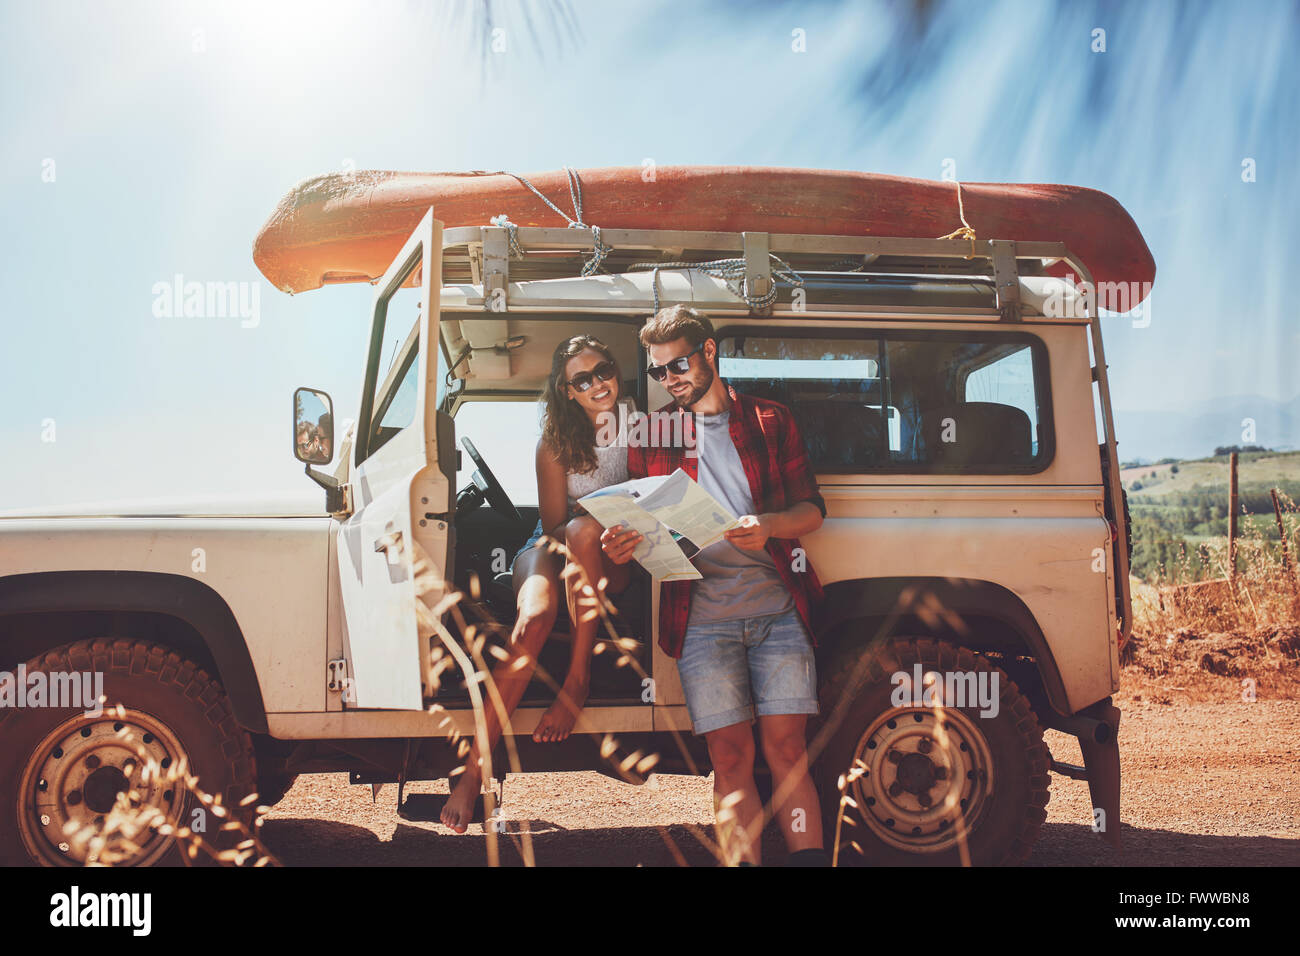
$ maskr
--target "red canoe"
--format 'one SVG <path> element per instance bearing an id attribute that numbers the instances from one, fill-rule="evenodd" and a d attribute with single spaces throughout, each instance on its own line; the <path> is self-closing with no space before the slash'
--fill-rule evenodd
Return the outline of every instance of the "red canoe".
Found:
<path id="1" fill-rule="evenodd" d="M 955 183 L 856 172 L 755 167 L 665 166 L 656 168 L 654 182 L 644 182 L 639 166 L 580 170 L 584 223 L 605 228 L 652 229 L 936 238 L 960 228 Z M 564 226 L 568 223 L 513 177 L 494 173 L 436 173 L 364 171 L 349 175 L 337 174 L 305 180 L 283 198 L 254 241 L 253 259 L 264 275 L 281 291 L 302 292 L 329 282 L 364 281 L 381 275 L 430 205 L 447 228 L 483 224 L 503 212 L 518 226 Z M 1063 242 L 1088 265 L 1097 283 L 1130 282 L 1139 302 L 1155 277 L 1155 262 L 1134 220 L 1115 199 L 1097 190 L 1064 185 L 961 183 L 965 217 L 979 238 Z M 570 217 L 573 213 L 567 176 L 561 171 L 525 175 L 527 179 Z"/>

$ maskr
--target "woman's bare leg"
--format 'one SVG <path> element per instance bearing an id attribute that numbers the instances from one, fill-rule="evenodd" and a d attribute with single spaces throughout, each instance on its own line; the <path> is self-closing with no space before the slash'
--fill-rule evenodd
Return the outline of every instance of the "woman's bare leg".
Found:
<path id="1" fill-rule="evenodd" d="M 590 664 L 595 638 L 601 624 L 599 617 L 583 620 L 593 609 L 592 598 L 581 595 L 584 580 L 597 588 L 603 577 L 607 582 L 604 592 L 619 593 L 627 586 L 631 566 L 614 564 L 606 559 L 600 546 L 601 524 L 589 516 L 581 516 L 571 520 L 566 527 L 566 544 L 573 563 L 581 567 L 586 576 L 571 573 L 565 580 L 565 590 L 570 621 L 572 642 L 569 668 L 559 696 L 539 722 L 532 738 L 540 742 L 558 742 L 570 735 L 587 698 L 590 681 Z"/>
<path id="2" fill-rule="evenodd" d="M 521 554 L 515 563 L 513 573 L 517 599 L 517 616 L 508 647 L 510 657 L 493 667 L 492 677 L 507 714 L 514 712 L 532 676 L 541 649 L 553 627 L 559 607 L 559 574 L 563 566 L 563 557 L 538 545 Z M 465 832 L 481 790 L 482 780 L 481 754 L 475 741 L 467 754 L 463 772 L 453 779 L 451 793 L 440 815 L 441 822 L 458 833 Z M 497 709 L 485 694 L 485 721 L 489 749 L 495 746 L 503 730 Z"/>

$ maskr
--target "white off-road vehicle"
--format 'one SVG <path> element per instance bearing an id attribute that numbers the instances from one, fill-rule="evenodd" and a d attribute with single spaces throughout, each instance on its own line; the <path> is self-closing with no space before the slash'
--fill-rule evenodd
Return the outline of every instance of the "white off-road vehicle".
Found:
<path id="1" fill-rule="evenodd" d="M 1075 284 L 1047 275 L 1047 263 L 1066 262 L 1087 283 L 1088 268 L 1064 243 L 609 229 L 595 243 L 589 230 L 501 225 L 444 229 L 432 208 L 375 287 L 368 352 L 358 356 L 360 408 L 333 476 L 306 470 L 325 489 L 319 514 L 57 514 L 0 518 L 0 670 L 11 675 L 101 673 L 109 712 L 77 707 L 6 706 L 0 712 L 0 855 L 5 863 L 82 864 L 88 851 L 66 834 L 101 822 L 123 792 L 187 821 L 196 796 L 158 776 L 144 781 L 136 743 L 162 768 L 184 760 L 203 788 L 233 806 L 252 790 L 274 804 L 299 774 L 346 771 L 357 784 L 445 778 L 461 759 L 449 734 L 472 735 L 483 682 L 466 680 L 464 636 L 443 598 L 463 590 L 456 612 L 499 644 L 516 614 L 508 563 L 538 520 L 532 454 L 538 432 L 537 399 L 557 343 L 576 333 L 594 333 L 615 351 L 639 410 L 661 409 L 670 398 L 647 374 L 636 332 L 657 306 L 684 302 L 713 319 L 722 375 L 739 390 L 782 402 L 795 412 L 829 512 L 823 527 L 802 542 L 826 593 L 817 611 L 822 712 L 809 730 L 829 847 L 838 838 L 840 859 L 901 864 L 1016 862 L 1027 857 L 1045 818 L 1051 772 L 1089 782 L 1094 814 L 1077 822 L 1119 839 L 1118 648 L 1130 626 L 1127 533 L 1099 320 Z M 492 772 L 595 769 L 635 783 L 648 774 L 708 771 L 702 739 L 693 737 L 674 663 L 657 645 L 658 588 L 643 573 L 622 596 L 594 661 L 590 698 L 574 735 L 561 745 L 530 740 L 568 658 L 564 610 Z M 323 393 L 299 390 L 293 453 L 308 462 L 334 458 L 333 405 Z M 1044 727 L 1079 738 L 1084 767 L 1056 762 L 1044 744 Z M 163 862 L 174 854 L 174 835 L 142 834 L 133 863 Z M 600 273 L 582 275 L 599 242 L 607 246 Z"/>

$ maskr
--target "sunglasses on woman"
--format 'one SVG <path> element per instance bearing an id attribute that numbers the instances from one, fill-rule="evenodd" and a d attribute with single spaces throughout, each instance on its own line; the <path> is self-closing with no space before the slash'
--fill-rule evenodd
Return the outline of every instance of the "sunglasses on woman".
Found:
<path id="1" fill-rule="evenodd" d="M 689 352 L 662 365 L 649 365 L 646 370 L 648 375 L 656 381 L 661 382 L 665 380 L 669 371 L 676 375 L 685 375 L 689 370 L 691 357 L 703 349 L 706 339 Z"/>
<path id="2" fill-rule="evenodd" d="M 580 392 L 587 392 L 593 385 L 596 378 L 603 382 L 607 382 L 613 379 L 617 373 L 614 364 L 608 360 L 602 362 L 589 371 L 580 372 L 566 383 Z"/>

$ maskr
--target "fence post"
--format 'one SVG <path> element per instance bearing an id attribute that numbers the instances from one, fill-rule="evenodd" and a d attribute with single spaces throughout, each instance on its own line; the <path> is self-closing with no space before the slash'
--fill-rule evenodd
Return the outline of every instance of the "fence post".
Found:
<path id="1" fill-rule="evenodd" d="M 1235 585 L 1237 570 L 1236 551 L 1238 503 L 1238 452 L 1230 452 L 1230 500 L 1228 536 L 1229 540 L 1228 557 L 1230 582 Z"/>

